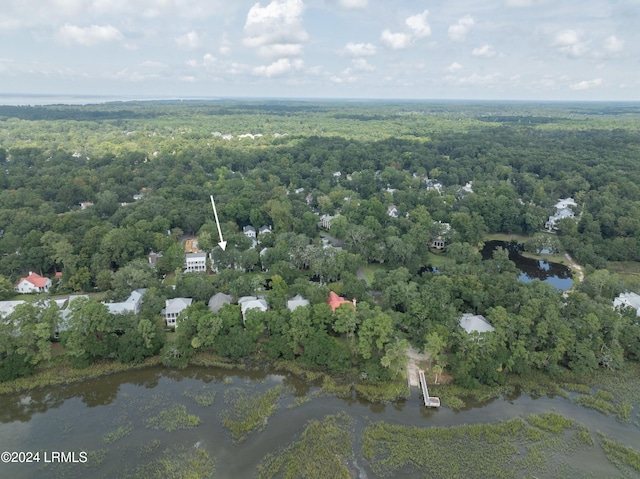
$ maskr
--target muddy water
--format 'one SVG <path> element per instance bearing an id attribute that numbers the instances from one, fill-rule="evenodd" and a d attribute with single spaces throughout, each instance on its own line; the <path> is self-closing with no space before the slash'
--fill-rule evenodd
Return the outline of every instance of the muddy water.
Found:
<path id="1" fill-rule="evenodd" d="M 598 431 L 638 450 L 640 428 L 635 425 L 623 425 L 612 418 L 578 406 L 563 398 L 533 398 L 523 395 L 470 405 L 466 410 L 455 412 L 448 409 L 428 410 L 423 407 L 417 390 L 413 390 L 410 399 L 394 404 L 373 404 L 358 398 L 343 399 L 318 395 L 319 388 L 308 385 L 289 375 L 191 367 L 180 371 L 157 368 L 127 372 L 70 386 L 41 389 L 28 394 L 0 396 L 0 449 L 11 451 L 38 451 L 50 453 L 54 451 L 72 452 L 91 451 L 87 463 L 53 464 L 36 463 L 26 464 L 0 464 L 0 478 L 106 477 L 117 478 L 135 470 L 136 466 L 161 456 L 165 450 L 182 446 L 204 448 L 216 461 L 216 478 L 237 478 L 254 477 L 257 466 L 266 454 L 286 447 L 301 434 L 307 421 L 344 411 L 354 420 L 356 464 L 361 477 L 374 478 L 359 450 L 359 433 L 373 421 L 384 421 L 391 424 L 429 427 L 491 422 L 553 410 L 588 426 L 595 438 Z M 224 392 L 230 388 L 238 388 L 257 394 L 282 383 L 287 391 L 263 431 L 251 433 L 245 442 L 235 445 L 221 424 L 221 413 L 227 406 Z M 189 413 L 200 417 L 200 425 L 195 428 L 170 432 L 148 428 L 147 420 L 178 404 L 185 405 Z M 572 465 L 596 477 L 618 477 L 618 472 L 607 460 L 599 448 L 592 448 L 589 453 L 570 458 Z M 216 395 L 212 405 L 201 406 L 193 398 L 194 394 L 214 391 Z M 113 442 L 105 442 L 104 435 L 125 427 L 130 432 Z M 288 408 L 295 399 L 307 395 L 311 400 L 299 406 Z M 152 452 L 142 450 L 153 445 Z"/>

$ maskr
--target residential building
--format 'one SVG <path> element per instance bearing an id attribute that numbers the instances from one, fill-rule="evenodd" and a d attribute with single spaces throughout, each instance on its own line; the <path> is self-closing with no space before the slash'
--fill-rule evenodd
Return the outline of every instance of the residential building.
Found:
<path id="1" fill-rule="evenodd" d="M 29 276 L 20 279 L 18 283 L 14 286 L 14 290 L 22 294 L 48 292 L 52 284 L 51 279 L 43 277 L 33 272 L 29 272 Z"/>
<path id="2" fill-rule="evenodd" d="M 443 250 L 445 248 L 446 244 L 445 240 L 440 236 L 435 237 L 437 238 L 431 239 L 433 240 L 429 243 L 429 247 L 433 249 L 439 250 Z"/>
<path id="3" fill-rule="evenodd" d="M 548 220 L 545 224 L 545 229 L 549 230 L 553 230 L 557 229 L 557 223 L 561 220 L 567 218 L 574 218 L 575 216 L 572 208 L 578 206 L 572 198 L 567 198 L 565 199 L 561 199 L 555 204 L 556 211 L 553 215 L 549 216 Z"/>
<path id="4" fill-rule="evenodd" d="M 259 298 L 255 296 L 247 296 L 241 297 L 238 301 L 239 306 L 240 304 L 243 319 L 243 323 L 246 319 L 246 312 L 251 309 L 257 309 L 264 312 L 268 310 L 268 306 L 266 301 L 262 298 Z"/>
<path id="5" fill-rule="evenodd" d="M 476 332 L 482 333 L 487 332 L 493 332 L 494 330 L 493 326 L 488 322 L 484 316 L 480 315 L 475 315 L 468 313 L 464 313 L 459 322 L 460 326 L 469 334 Z"/>
<path id="6" fill-rule="evenodd" d="M 287 301 L 287 308 L 292 312 L 299 307 L 304 307 L 308 305 L 309 305 L 309 301 L 298 294 L 291 299 Z"/>
<path id="7" fill-rule="evenodd" d="M 356 301 L 355 297 L 352 301 L 347 300 L 343 297 L 338 296 L 335 292 L 331 291 L 328 298 L 327 302 L 331 308 L 333 313 L 339 307 L 343 304 L 349 304 L 355 309 L 356 305 Z"/>
<path id="8" fill-rule="evenodd" d="M 223 306 L 227 304 L 231 304 L 232 300 L 232 296 L 219 292 L 211 297 L 208 303 L 209 310 L 214 313 L 218 313 Z"/>
<path id="9" fill-rule="evenodd" d="M 613 307 L 616 308 L 628 307 L 632 308 L 636 310 L 637 316 L 640 316 L 640 295 L 633 292 L 625 292 L 616 297 L 613 302 Z"/>
<path id="10" fill-rule="evenodd" d="M 143 288 L 133 291 L 130 295 L 125 301 L 121 302 L 107 303 L 103 303 L 108 307 L 110 314 L 124 314 L 128 313 L 137 314 L 139 313 L 142 302 L 142 298 L 147 290 Z"/>
<path id="11" fill-rule="evenodd" d="M 332 216 L 327 214 L 325 214 L 321 216 L 319 225 L 323 228 L 329 230 L 331 226 L 331 223 L 336 216 Z"/>
<path id="12" fill-rule="evenodd" d="M 265 225 L 259 228 L 258 234 L 261 235 L 267 234 L 272 232 L 272 227 L 268 225 Z"/>
<path id="13" fill-rule="evenodd" d="M 244 227 L 243 228 L 243 233 L 247 238 L 252 239 L 256 239 L 257 235 L 256 234 L 256 230 L 253 226 L 249 225 L 248 225 Z"/>
<path id="14" fill-rule="evenodd" d="M 395 205 L 391 205 L 388 207 L 387 214 L 387 215 L 393 218 L 398 218 L 399 216 L 399 211 L 398 211 L 396 206 Z"/>
<path id="15" fill-rule="evenodd" d="M 0 319 L 6 318 L 11 315 L 17 306 L 26 302 L 22 300 L 14 300 L 12 301 L 0 301 Z"/>
<path id="16" fill-rule="evenodd" d="M 193 298 L 188 298 L 178 297 L 180 298 L 169 299 L 165 301 L 165 307 L 162 311 L 163 316 L 164 314 L 166 325 L 169 327 L 177 327 L 177 319 L 181 312 L 192 304 Z"/>
<path id="17" fill-rule="evenodd" d="M 204 251 L 200 253 L 189 253 L 185 254 L 185 262 L 184 266 L 185 268 L 185 272 L 207 272 L 207 255 Z"/>
<path id="18" fill-rule="evenodd" d="M 75 300 L 83 298 L 89 300 L 89 296 L 85 295 L 70 295 L 66 301 L 67 305 L 65 309 L 60 309 L 60 320 L 57 328 L 55 332 L 57 336 L 61 331 L 65 331 L 68 329 L 70 316 L 72 309 L 72 304 Z M 63 306 L 59 305 L 61 308 Z"/>

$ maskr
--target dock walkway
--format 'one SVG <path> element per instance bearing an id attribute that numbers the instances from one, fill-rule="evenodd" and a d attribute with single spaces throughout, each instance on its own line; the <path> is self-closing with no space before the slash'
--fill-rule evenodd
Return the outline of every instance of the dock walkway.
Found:
<path id="1" fill-rule="evenodd" d="M 420 385 L 422 390 L 424 401 L 426 407 L 433 407 L 440 408 L 440 401 L 439 397 L 433 397 L 429 396 L 428 388 L 427 385 L 424 373 L 425 372 L 419 369 L 419 375 Z"/>

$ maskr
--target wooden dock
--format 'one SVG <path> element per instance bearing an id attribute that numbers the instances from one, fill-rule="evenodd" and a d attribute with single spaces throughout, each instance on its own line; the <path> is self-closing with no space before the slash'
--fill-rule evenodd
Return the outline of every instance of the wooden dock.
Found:
<path id="1" fill-rule="evenodd" d="M 424 373 L 425 372 L 419 369 L 419 374 L 420 386 L 422 390 L 424 401 L 426 407 L 431 407 L 440 408 L 440 401 L 439 397 L 433 397 L 429 396 L 428 388 L 427 385 Z"/>

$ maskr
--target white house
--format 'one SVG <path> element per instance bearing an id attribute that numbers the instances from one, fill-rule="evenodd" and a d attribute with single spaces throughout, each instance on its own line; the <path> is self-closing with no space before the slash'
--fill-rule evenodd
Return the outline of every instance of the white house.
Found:
<path id="1" fill-rule="evenodd" d="M 268 310 L 267 302 L 263 299 L 255 296 L 247 296 L 241 297 L 238 301 L 238 303 L 241 307 L 242 316 L 244 322 L 246 319 L 246 312 L 251 309 L 258 309 L 263 312 Z"/>
<path id="2" fill-rule="evenodd" d="M 58 334 L 63 331 L 67 330 L 69 326 L 69 320 L 72 309 L 71 308 L 74 301 L 78 299 L 89 299 L 89 296 L 85 295 L 69 295 L 66 308 L 60 310 L 60 320 L 57 328 L 55 332 Z"/>
<path id="3" fill-rule="evenodd" d="M 267 234 L 272 232 L 272 227 L 268 225 L 263 225 L 265 226 L 260 227 L 258 234 L 261 235 Z"/>
<path id="4" fill-rule="evenodd" d="M 133 291 L 130 295 L 126 300 L 122 302 L 110 303 L 103 303 L 108 307 L 110 314 L 124 314 L 129 313 L 138 314 L 142 303 L 142 298 L 146 291 L 144 288 Z"/>
<path id="5" fill-rule="evenodd" d="M 321 216 L 320 221 L 320 226 L 325 229 L 330 229 L 332 220 L 336 217 L 326 214 L 325 214 Z"/>
<path id="6" fill-rule="evenodd" d="M 555 205 L 556 211 L 553 215 L 549 216 L 548 220 L 545 224 L 545 228 L 548 230 L 557 229 L 557 222 L 562 219 L 569 218 L 574 218 L 574 213 L 571 208 L 577 206 L 576 202 L 571 198 L 564 199 L 560 199 Z"/>
<path id="7" fill-rule="evenodd" d="M 256 234 L 256 230 L 253 226 L 249 225 L 244 227 L 243 228 L 243 233 L 247 238 L 252 239 L 256 239 L 257 235 Z"/>
<path id="8" fill-rule="evenodd" d="M 636 310 L 638 316 L 640 316 L 640 295 L 633 292 L 626 292 L 621 294 L 613 300 L 613 308 L 624 307 L 630 307 Z"/>
<path id="9" fill-rule="evenodd" d="M 391 205 L 388 207 L 387 214 L 388 216 L 393 218 L 397 218 L 399 217 L 399 213 L 396 206 L 395 205 Z"/>
<path id="10" fill-rule="evenodd" d="M 180 298 L 167 299 L 165 303 L 165 307 L 162 312 L 165 318 L 166 323 L 168 327 L 177 327 L 176 321 L 181 312 L 192 304 L 193 298 L 186 298 L 178 297 Z"/>
<path id="11" fill-rule="evenodd" d="M 309 305 L 309 301 L 298 294 L 298 295 L 287 301 L 287 308 L 292 312 L 299 307 L 304 307 L 308 305 Z"/>
<path id="12" fill-rule="evenodd" d="M 488 332 L 493 332 L 494 330 L 493 326 L 488 322 L 484 316 L 480 315 L 475 315 L 468 313 L 462 315 L 459 323 L 462 328 L 469 334 L 473 332 L 477 332 L 481 333 Z"/>
<path id="13" fill-rule="evenodd" d="M 33 272 L 29 272 L 29 274 L 27 277 L 21 278 L 17 285 L 15 285 L 14 290 L 20 293 L 24 294 L 31 293 L 48 292 L 50 287 L 52 283 L 49 278 L 45 278 Z"/>
<path id="14" fill-rule="evenodd" d="M 185 262 L 184 266 L 185 268 L 185 272 L 206 272 L 207 270 L 206 259 L 207 261 L 207 253 L 203 252 L 198 253 L 185 253 Z"/>
<path id="15" fill-rule="evenodd" d="M 5 318 L 11 315 L 17 306 L 26 302 L 22 300 L 15 300 L 13 301 L 0 301 L 0 319 Z"/>

